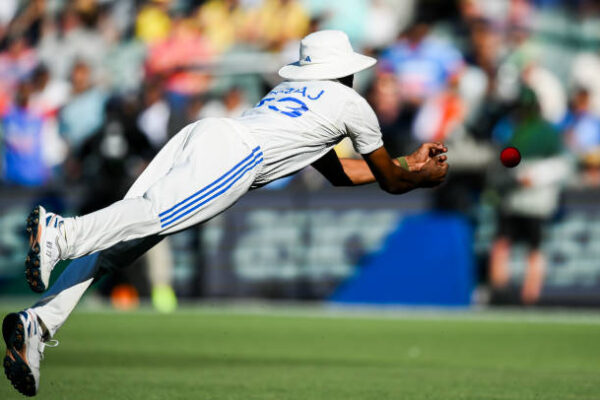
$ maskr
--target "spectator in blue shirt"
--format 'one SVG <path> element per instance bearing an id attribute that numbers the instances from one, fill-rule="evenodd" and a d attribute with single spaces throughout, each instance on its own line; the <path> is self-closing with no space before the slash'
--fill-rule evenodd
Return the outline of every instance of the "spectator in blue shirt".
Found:
<path id="1" fill-rule="evenodd" d="M 14 105 L 2 119 L 3 180 L 10 184 L 26 186 L 39 186 L 44 184 L 49 177 L 49 171 L 43 160 L 42 149 L 42 133 L 43 119 L 26 108 L 31 91 L 31 83 L 22 81 L 18 86 Z"/>
<path id="2" fill-rule="evenodd" d="M 600 119 L 590 112 L 590 95 L 589 91 L 583 88 L 578 88 L 574 93 L 571 102 L 571 107 L 564 120 L 562 126 L 565 132 L 567 145 L 572 152 L 578 155 L 583 155 L 593 151 L 597 151 L 600 146 Z"/>
<path id="3" fill-rule="evenodd" d="M 451 78 L 455 77 L 463 65 L 463 59 L 461 54 L 453 45 L 429 37 L 429 25 L 421 22 L 413 25 L 401 36 L 400 40 L 383 52 L 380 58 L 380 71 L 392 73 L 396 76 L 404 100 L 415 105 L 419 105 L 430 96 L 444 89 Z"/>
<path id="4" fill-rule="evenodd" d="M 582 175 L 583 184 L 590 186 L 600 186 L 600 119 L 590 111 L 591 105 L 591 97 L 589 91 L 583 88 L 579 88 L 574 91 L 569 110 L 562 124 L 566 145 L 577 158 Z"/>

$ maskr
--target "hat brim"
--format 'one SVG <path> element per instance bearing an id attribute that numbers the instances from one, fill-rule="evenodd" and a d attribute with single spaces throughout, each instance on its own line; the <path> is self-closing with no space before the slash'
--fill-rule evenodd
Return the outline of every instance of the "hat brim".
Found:
<path id="1" fill-rule="evenodd" d="M 357 53 L 353 53 L 352 55 L 342 60 L 338 63 L 314 63 L 301 65 L 299 61 L 285 66 L 280 69 L 278 73 L 282 78 L 290 80 L 315 80 L 336 79 L 351 75 L 371 67 L 378 61 L 374 58 Z"/>

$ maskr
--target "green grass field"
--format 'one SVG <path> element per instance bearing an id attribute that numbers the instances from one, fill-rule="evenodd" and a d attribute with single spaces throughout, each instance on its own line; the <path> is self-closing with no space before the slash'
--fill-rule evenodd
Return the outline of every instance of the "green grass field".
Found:
<path id="1" fill-rule="evenodd" d="M 168 315 L 140 312 L 122 313 L 81 311 L 74 314 L 56 337 L 62 342 L 58 348 L 48 348 L 42 368 L 42 378 L 39 399 L 241 399 L 300 399 L 444 399 L 600 399 L 600 318 L 543 318 L 531 323 L 529 313 L 517 313 L 508 318 L 485 314 L 480 318 L 442 314 L 425 317 L 413 314 L 375 317 L 355 316 L 347 313 L 337 316 L 316 312 L 311 315 L 283 310 L 263 313 L 248 313 L 225 310 L 190 310 Z M 0 389 L 0 399 L 22 399 L 4 377 Z"/>

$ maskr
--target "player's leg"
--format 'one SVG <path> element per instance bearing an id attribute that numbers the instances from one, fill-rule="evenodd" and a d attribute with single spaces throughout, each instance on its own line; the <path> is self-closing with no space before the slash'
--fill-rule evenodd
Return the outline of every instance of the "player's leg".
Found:
<path id="1" fill-rule="evenodd" d="M 73 261 L 59 277 L 55 283 L 39 302 L 30 308 L 18 313 L 12 313 L 5 317 L 3 323 L 3 335 L 6 345 L 6 355 L 3 362 L 6 375 L 17 390 L 26 395 L 32 396 L 36 394 L 39 387 L 40 377 L 40 364 L 45 346 L 51 344 L 50 340 L 64 323 L 92 282 L 103 274 L 129 265 L 136 259 L 161 240 L 164 236 L 155 235 L 141 239 L 120 243 L 109 249 Z"/>
<path id="2" fill-rule="evenodd" d="M 498 232 L 492 246 L 490 253 L 490 264 L 489 275 L 491 286 L 495 289 L 503 289 L 508 285 L 510 278 L 509 263 L 511 247 L 511 240 L 513 236 L 514 226 L 515 222 L 513 218 L 504 214 L 500 214 L 498 221 Z"/>
<path id="3" fill-rule="evenodd" d="M 46 235 L 52 234 L 59 250 L 50 254 L 36 244 L 52 242 L 46 238 L 34 240 L 30 254 L 34 252 L 39 255 L 39 270 L 50 270 L 59 259 L 77 258 L 112 246 L 117 243 L 156 234 L 172 233 L 204 221 L 218 214 L 230 206 L 247 191 L 254 179 L 256 167 L 262 160 L 262 154 L 258 146 L 253 147 L 245 138 L 224 120 L 209 119 L 195 125 L 188 135 L 164 176 L 158 177 L 143 194 L 137 197 L 128 197 L 103 209 L 81 217 L 67 218 L 56 216 L 44 217 L 42 208 L 37 218 L 38 225 Z M 37 287 L 44 291 L 49 273 L 40 274 L 45 280 Z M 33 239 L 40 236 L 32 234 Z"/>
<path id="4" fill-rule="evenodd" d="M 93 282 L 105 274 L 128 266 L 162 240 L 164 236 L 154 235 L 147 237 L 119 243 L 108 249 L 72 261 L 55 283 L 32 308 L 35 313 L 43 322 L 52 337 L 64 323 L 79 301 L 84 293 Z"/>
<path id="5" fill-rule="evenodd" d="M 546 268 L 546 262 L 545 257 L 541 249 L 543 223 L 543 219 L 532 217 L 523 217 L 522 228 L 525 235 L 525 241 L 530 248 L 527 260 L 527 269 L 525 273 L 521 295 L 522 302 L 525 304 L 533 304 L 537 302 L 541 296 L 545 278 Z"/>
<path id="6" fill-rule="evenodd" d="M 545 257 L 542 251 L 539 249 L 532 249 L 528 255 L 527 262 L 527 270 L 525 276 L 521 293 L 521 297 L 524 304 L 532 304 L 537 303 L 542 293 L 545 278 L 546 264 Z"/>
<path id="7" fill-rule="evenodd" d="M 172 233 L 202 222 L 220 213 L 237 201 L 247 191 L 254 180 L 257 165 L 262 162 L 262 154 L 259 147 L 254 147 L 244 142 L 241 136 L 236 132 L 228 130 L 217 120 L 201 125 L 191 134 L 180 155 L 166 174 L 153 183 L 143 195 L 138 197 L 126 198 L 103 209 L 81 217 L 63 218 L 66 235 L 61 253 L 61 259 L 70 259 L 80 257 L 112 246 L 117 243 L 156 234 Z"/>
<path id="8" fill-rule="evenodd" d="M 508 266 L 510 255 L 511 241 L 506 237 L 499 237 L 494 240 L 490 253 L 490 282 L 493 288 L 498 289 L 503 289 L 508 285 L 510 278 L 510 274 Z"/>
<path id="9" fill-rule="evenodd" d="M 23 394 L 35 395 L 39 386 L 39 365 L 45 345 L 67 319 L 86 290 L 99 275 L 107 271 L 127 266 L 164 237 L 156 235 L 120 243 L 103 251 L 73 261 L 62 274 L 49 292 L 33 307 L 22 312 L 10 314 L 3 321 L 3 334 L 7 351 L 4 361 L 5 372 L 12 384 Z M 135 198 L 143 195 L 150 187 L 167 174 L 174 162 L 180 155 L 191 132 L 192 125 L 185 128 L 166 145 L 150 164 L 130 189 L 126 198 Z M 43 231 L 29 218 L 32 250 L 37 246 L 40 253 L 40 246 L 46 238 Z M 59 233 L 64 226 L 60 217 L 50 214 L 47 225 Z M 32 268 L 34 259 L 28 267 L 28 282 L 33 276 L 33 272 L 37 272 L 39 281 L 40 266 L 38 258 L 38 268 Z M 37 214 L 38 222 L 46 226 L 46 219 Z M 44 252 L 55 250 L 45 246 Z"/>
<path id="10" fill-rule="evenodd" d="M 10 314 L 3 319 L 3 336 L 6 346 L 6 355 L 3 361 L 6 375 L 17 390 L 26 395 L 35 395 L 39 387 L 40 377 L 40 364 L 45 346 L 50 343 L 50 339 L 66 320 L 92 282 L 102 273 L 118 268 L 125 267 L 160 240 L 163 236 L 151 236 L 146 238 L 120 243 L 110 249 L 75 260 L 70 264 L 47 294 L 32 307 L 21 312 Z M 33 289 L 44 290 L 48 284 L 50 268 L 45 271 L 41 268 L 40 258 L 36 256 L 35 249 L 39 253 L 43 249 L 43 253 L 57 251 L 56 247 L 48 248 L 46 241 L 54 243 L 51 233 L 60 234 L 59 217 L 49 213 L 49 226 L 54 228 L 54 232 L 46 232 L 33 222 L 46 223 L 46 215 L 40 215 L 38 210 L 37 221 L 32 216 L 27 220 L 31 236 L 30 241 L 31 249 L 28 257 L 26 270 L 28 282 Z M 190 127 L 186 127 L 167 144 L 148 166 L 130 189 L 127 196 L 132 197 L 140 196 L 155 182 L 166 174 L 181 150 L 190 132 Z M 46 274 L 44 282 L 41 277 L 42 271 Z"/>
<path id="11" fill-rule="evenodd" d="M 66 227 L 64 223 L 65 219 L 55 214 L 46 212 L 42 207 L 36 207 L 30 215 L 27 221 L 27 229 L 30 235 L 30 250 L 26 260 L 26 276 L 28 284 L 33 291 L 42 292 L 47 289 L 50 274 L 56 262 L 60 258 L 59 247 L 66 248 Z M 131 199 L 140 198 L 155 183 L 167 174 L 180 155 L 195 125 L 190 124 L 177 133 L 160 151 L 137 179 L 129 190 L 124 199 Z"/>

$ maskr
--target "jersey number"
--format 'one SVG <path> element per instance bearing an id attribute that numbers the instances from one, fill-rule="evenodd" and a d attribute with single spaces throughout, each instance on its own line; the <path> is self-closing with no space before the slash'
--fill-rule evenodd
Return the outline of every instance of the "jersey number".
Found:
<path id="1" fill-rule="evenodd" d="M 293 97 L 285 97 L 277 100 L 272 97 L 270 98 L 264 98 L 258 103 L 256 107 L 260 107 L 267 104 L 268 108 L 272 110 L 293 118 L 296 118 L 302 115 L 305 112 L 309 110 L 305 103 L 298 99 Z M 278 103 L 276 105 L 272 103 Z"/>

